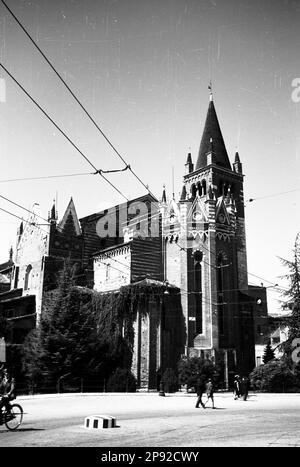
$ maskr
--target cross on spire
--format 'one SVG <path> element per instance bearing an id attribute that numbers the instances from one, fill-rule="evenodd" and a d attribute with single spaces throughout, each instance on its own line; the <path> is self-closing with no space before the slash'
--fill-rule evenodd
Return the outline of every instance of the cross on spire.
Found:
<path id="1" fill-rule="evenodd" d="M 210 101 L 213 101 L 213 96 L 212 85 L 212 81 L 210 80 L 208 87 L 208 88 L 210 92 Z"/>

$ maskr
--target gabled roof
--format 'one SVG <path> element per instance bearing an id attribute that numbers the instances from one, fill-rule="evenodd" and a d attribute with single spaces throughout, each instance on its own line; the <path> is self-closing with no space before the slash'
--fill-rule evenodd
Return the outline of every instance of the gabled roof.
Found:
<path id="1" fill-rule="evenodd" d="M 146 194 L 141 196 L 127 201 L 117 205 L 106 208 L 101 211 L 88 215 L 82 218 L 80 218 L 80 221 L 83 225 L 83 223 L 92 222 L 99 219 L 107 213 L 107 211 L 112 210 L 116 208 L 120 209 L 118 210 L 126 209 L 133 203 L 140 202 L 138 201 L 145 202 L 152 202 L 157 203 L 158 199 L 153 196 L 149 193 Z"/>
<path id="2" fill-rule="evenodd" d="M 12 260 L 10 260 L 4 263 L 0 264 L 0 272 L 5 272 L 7 270 L 11 269 L 13 267 L 14 263 Z"/>
<path id="3" fill-rule="evenodd" d="M 63 231 L 67 229 L 69 230 L 70 229 L 75 231 L 76 235 L 81 235 L 81 230 L 74 203 L 72 197 L 71 199 L 66 210 L 62 219 L 59 224 L 59 228 L 61 232 L 65 232 Z"/>
<path id="4" fill-rule="evenodd" d="M 199 150 L 198 157 L 196 165 L 195 170 L 205 167 L 207 164 L 207 154 L 211 148 L 211 139 L 213 144 L 214 158 L 216 165 L 226 168 L 231 170 L 231 166 L 219 124 L 213 100 L 211 98 L 209 105 Z"/>

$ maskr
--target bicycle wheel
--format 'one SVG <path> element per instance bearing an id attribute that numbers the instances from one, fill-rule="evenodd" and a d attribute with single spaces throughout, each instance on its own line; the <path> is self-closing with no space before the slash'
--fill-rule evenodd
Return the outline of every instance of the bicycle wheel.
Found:
<path id="1" fill-rule="evenodd" d="M 13 430 L 17 429 L 20 425 L 22 421 L 23 417 L 23 411 L 22 407 L 18 404 L 11 404 L 9 412 L 5 412 L 5 424 L 8 430 Z"/>

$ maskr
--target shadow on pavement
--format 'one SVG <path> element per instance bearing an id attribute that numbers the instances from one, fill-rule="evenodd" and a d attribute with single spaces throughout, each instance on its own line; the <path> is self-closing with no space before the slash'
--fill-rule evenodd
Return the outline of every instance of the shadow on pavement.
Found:
<path id="1" fill-rule="evenodd" d="M 226 408 L 218 407 L 213 407 L 215 408 L 210 407 L 206 407 L 206 409 L 217 410 L 226 410 Z"/>
<path id="2" fill-rule="evenodd" d="M 39 428 L 41 429 L 37 428 L 18 428 L 18 429 L 14 431 L 16 432 L 20 432 L 35 431 L 45 431 L 45 429 Z"/>

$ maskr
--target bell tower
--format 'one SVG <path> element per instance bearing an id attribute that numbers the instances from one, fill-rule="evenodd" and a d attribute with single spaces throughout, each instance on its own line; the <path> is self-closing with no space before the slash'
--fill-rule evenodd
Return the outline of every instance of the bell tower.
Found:
<path id="1" fill-rule="evenodd" d="M 208 109 L 196 163 L 193 163 L 191 152 L 187 157 L 181 198 L 179 203 L 181 224 L 179 228 L 178 243 L 181 247 L 180 257 L 181 271 L 182 306 L 186 320 L 187 336 L 186 355 L 210 356 L 214 358 L 221 358 L 226 370 L 227 383 L 231 367 L 238 365 L 241 341 L 240 312 L 239 302 L 241 293 L 246 293 L 248 288 L 246 245 L 244 215 L 243 174 L 239 154 L 235 154 L 234 163 L 231 165 L 223 138 L 214 103 L 213 97 L 211 92 Z"/>

